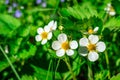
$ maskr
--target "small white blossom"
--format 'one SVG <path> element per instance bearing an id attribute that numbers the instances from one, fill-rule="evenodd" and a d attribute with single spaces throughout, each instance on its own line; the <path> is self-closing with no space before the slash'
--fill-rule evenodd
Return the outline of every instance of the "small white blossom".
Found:
<path id="1" fill-rule="evenodd" d="M 88 29 L 88 34 L 90 34 L 97 33 L 97 32 L 99 29 L 99 27 L 95 27 L 94 29 Z"/>
<path id="2" fill-rule="evenodd" d="M 49 22 L 47 26 L 48 29 L 50 29 L 50 31 L 56 30 L 57 26 L 57 22 L 52 20 L 52 21 Z"/>
<path id="3" fill-rule="evenodd" d="M 114 9 L 110 3 L 108 3 L 106 8 L 105 9 L 105 10 L 109 15 L 114 16 L 116 13 Z"/>
<path id="4" fill-rule="evenodd" d="M 49 22 L 48 25 L 47 25 L 43 28 L 38 28 L 37 31 L 38 35 L 35 36 L 35 40 L 37 41 L 41 41 L 41 43 L 42 45 L 48 43 L 46 42 L 52 38 L 52 31 L 55 30 L 56 30 L 57 26 L 57 22 L 52 20 L 52 21 Z"/>
<path id="5" fill-rule="evenodd" d="M 81 47 L 80 48 L 82 49 L 78 49 L 81 51 L 79 51 L 80 55 L 85 56 L 89 55 L 88 56 L 88 59 L 93 62 L 96 61 L 99 57 L 98 52 L 103 52 L 106 48 L 106 46 L 104 42 L 100 41 L 99 40 L 98 36 L 96 35 L 91 35 L 87 38 L 85 38 L 85 37 L 80 39 L 79 42 L 79 43 Z M 98 41 L 99 41 L 99 42 L 98 43 Z"/>
<path id="6" fill-rule="evenodd" d="M 68 56 L 72 56 L 74 54 L 74 50 L 72 49 L 76 49 L 78 46 L 78 45 L 77 41 L 73 40 L 74 41 L 68 41 L 67 36 L 67 35 L 63 33 L 58 35 L 58 40 L 53 42 L 52 45 L 52 47 L 55 51 L 56 49 L 56 55 L 59 57 L 61 57 L 65 55 L 65 52 Z"/>
<path id="7" fill-rule="evenodd" d="M 52 38 L 52 31 L 51 33 L 49 28 L 46 27 L 48 26 L 45 26 L 43 30 L 43 28 L 38 28 L 37 31 L 38 35 L 35 36 L 35 40 L 37 41 L 41 41 L 41 43 L 42 45 L 46 43 L 48 43 L 46 42 Z"/>

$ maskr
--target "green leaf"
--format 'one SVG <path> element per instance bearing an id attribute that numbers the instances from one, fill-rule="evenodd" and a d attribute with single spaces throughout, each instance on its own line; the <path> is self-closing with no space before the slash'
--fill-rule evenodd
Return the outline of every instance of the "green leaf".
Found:
<path id="1" fill-rule="evenodd" d="M 85 63 L 85 61 L 81 62 L 80 57 L 79 57 L 75 58 L 75 59 L 72 64 L 73 67 L 72 68 L 74 75 L 77 76 L 78 75 L 80 71 L 80 67 Z M 62 73 L 62 75 L 64 78 L 64 80 L 71 80 L 73 78 L 71 72 L 69 71 Z"/>
<path id="2" fill-rule="evenodd" d="M 18 51 L 20 46 L 23 39 L 24 38 L 17 38 L 16 40 L 14 39 L 9 42 L 10 46 L 10 54 L 16 54 Z"/>
<path id="3" fill-rule="evenodd" d="M 112 77 L 110 80 L 119 80 L 120 78 L 120 73 L 118 74 L 117 75 Z"/>
<path id="4" fill-rule="evenodd" d="M 35 71 L 34 76 L 35 76 L 40 80 L 46 80 L 47 74 L 48 71 L 42 68 L 32 65 L 31 65 L 34 69 Z M 55 80 L 61 80 L 61 77 L 59 73 L 57 71 L 55 75 Z M 48 77 L 49 80 L 53 80 L 52 77 L 53 72 L 51 71 L 50 70 Z"/>
<path id="5" fill-rule="evenodd" d="M 116 13 L 119 14 L 120 14 L 120 4 L 119 6 L 120 2 L 119 0 L 112 0 L 112 4 L 114 8 Z"/>
<path id="6" fill-rule="evenodd" d="M 8 37 L 12 35 L 10 35 L 11 33 L 11 32 L 18 28 L 20 26 L 20 22 L 18 20 L 11 16 L 3 14 L 0 14 L 0 35 L 3 35 Z"/>
<path id="7" fill-rule="evenodd" d="M 27 59 L 32 56 L 34 56 L 37 49 L 36 46 L 32 45 L 33 44 L 28 43 L 29 49 L 27 50 L 28 49 L 24 49 L 21 51 L 20 52 L 18 56 L 20 59 Z"/>
<path id="8" fill-rule="evenodd" d="M 24 75 L 23 75 L 21 79 L 22 80 L 36 80 L 34 79 L 33 78 L 32 76 Z"/>
<path id="9" fill-rule="evenodd" d="M 30 32 L 31 26 L 27 25 L 29 26 L 22 27 L 21 26 L 18 30 L 19 33 L 19 36 L 24 37 L 26 37 Z"/>
<path id="10" fill-rule="evenodd" d="M 7 60 L 5 59 L 1 61 L 0 62 L 0 72 L 4 70 L 5 69 L 10 66 Z M 11 56 L 10 58 L 9 56 L 10 61 L 13 63 L 17 60 L 13 57 L 15 56 Z"/>
<path id="11" fill-rule="evenodd" d="M 96 73 L 94 77 L 95 77 L 95 80 L 104 80 L 108 77 L 109 71 L 107 70 L 103 70 L 101 71 Z"/>
<path id="12" fill-rule="evenodd" d="M 61 14 L 64 16 L 71 16 L 77 19 L 85 19 L 85 18 L 89 19 L 89 18 L 94 16 L 98 16 L 97 12 L 92 5 L 88 2 L 85 3 L 81 5 L 74 6 L 72 7 L 64 8 L 61 10 Z"/>
<path id="13" fill-rule="evenodd" d="M 16 54 L 9 57 L 9 58 L 12 63 L 16 62 L 16 60 L 15 55 L 17 58 L 18 59 L 27 59 L 35 55 L 36 49 L 37 49 L 36 46 L 33 45 L 29 43 L 26 44 L 30 47 L 29 48 L 28 50 L 26 49 L 21 50 L 21 51 Z M 10 66 L 7 61 L 8 60 L 4 60 L 0 61 L 0 72 L 4 70 L 5 69 Z"/>
<path id="14" fill-rule="evenodd" d="M 109 28 L 111 30 L 120 31 L 120 16 L 118 17 L 114 18 L 116 17 L 114 17 L 110 19 L 105 23 L 103 27 L 105 28 Z"/>

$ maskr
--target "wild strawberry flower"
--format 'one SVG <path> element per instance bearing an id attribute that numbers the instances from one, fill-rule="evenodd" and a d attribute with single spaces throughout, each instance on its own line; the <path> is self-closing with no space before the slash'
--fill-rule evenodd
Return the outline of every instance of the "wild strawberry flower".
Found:
<path id="1" fill-rule="evenodd" d="M 100 41 L 99 40 L 98 36 L 96 35 L 89 35 L 89 37 L 87 38 L 85 37 L 80 39 L 79 42 L 79 43 L 81 47 L 80 51 L 81 50 L 80 52 L 79 50 L 80 55 L 84 56 L 88 56 L 88 59 L 93 62 L 97 60 L 99 57 L 98 52 L 103 52 L 106 48 L 106 46 L 104 42 Z M 99 42 L 98 43 L 98 41 L 99 41 Z"/>
<path id="2" fill-rule="evenodd" d="M 57 26 L 57 22 L 52 20 L 52 21 L 49 22 L 47 26 L 48 29 L 49 27 L 50 31 L 56 30 Z"/>
<path id="3" fill-rule="evenodd" d="M 38 35 L 35 36 L 35 40 L 37 41 L 41 41 L 42 46 L 43 45 L 47 43 L 47 41 L 51 39 L 52 37 L 52 31 L 55 30 L 56 30 L 57 26 L 57 22 L 52 20 L 52 21 L 49 22 L 48 25 L 45 26 L 43 30 L 43 28 L 38 28 L 37 31 Z"/>
<path id="4" fill-rule="evenodd" d="M 99 28 L 100 27 L 96 27 L 93 29 L 88 29 L 88 34 L 92 34 L 97 32 Z"/>
<path id="5" fill-rule="evenodd" d="M 114 16 L 116 13 L 114 9 L 110 3 L 108 3 L 106 8 L 105 9 L 105 10 L 109 15 Z"/>
<path id="6" fill-rule="evenodd" d="M 59 57 L 61 57 L 65 55 L 65 52 L 68 56 L 72 56 L 74 54 L 74 50 L 72 49 L 76 49 L 78 46 L 78 45 L 77 41 L 73 40 L 74 41 L 68 41 L 67 36 L 67 35 L 63 33 L 58 35 L 58 40 L 53 42 L 52 45 L 52 47 L 55 51 L 56 49 L 56 55 Z"/>
<path id="7" fill-rule="evenodd" d="M 38 43 L 38 41 L 42 41 L 41 42 L 42 45 L 48 43 L 46 42 L 52 38 L 52 32 L 50 32 L 50 30 L 46 25 L 43 30 L 43 28 L 38 28 L 37 31 L 38 35 L 35 36 L 35 39 Z"/>

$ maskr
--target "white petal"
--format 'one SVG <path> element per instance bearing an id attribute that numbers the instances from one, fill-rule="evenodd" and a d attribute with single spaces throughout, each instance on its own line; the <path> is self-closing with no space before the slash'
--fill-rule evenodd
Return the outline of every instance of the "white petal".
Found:
<path id="1" fill-rule="evenodd" d="M 53 20 L 49 22 L 48 25 L 50 28 L 53 26 L 54 22 Z"/>
<path id="2" fill-rule="evenodd" d="M 70 42 L 70 47 L 71 49 L 75 49 L 79 46 L 78 45 L 77 41 L 74 40 Z"/>
<path id="3" fill-rule="evenodd" d="M 100 27 L 95 27 L 94 30 L 94 32 L 97 32 L 99 28 Z"/>
<path id="4" fill-rule="evenodd" d="M 49 32 L 47 38 L 49 41 L 52 37 L 52 32 Z"/>
<path id="5" fill-rule="evenodd" d="M 98 42 L 96 45 L 96 50 L 99 52 L 103 52 L 106 48 L 106 46 L 104 42 Z"/>
<path id="6" fill-rule="evenodd" d="M 41 43 L 43 45 L 47 43 L 47 39 L 43 39 Z"/>
<path id="7" fill-rule="evenodd" d="M 88 52 L 88 51 L 87 47 L 81 46 L 80 47 L 78 50 L 78 53 L 83 56 L 87 56 Z"/>
<path id="8" fill-rule="evenodd" d="M 104 10 L 108 12 L 109 10 L 110 12 L 110 7 L 106 7 Z"/>
<path id="9" fill-rule="evenodd" d="M 110 7 L 111 7 L 111 3 L 108 3 L 107 6 Z"/>
<path id="10" fill-rule="evenodd" d="M 35 38 L 36 41 L 41 41 L 42 39 L 43 38 L 39 35 L 36 35 Z"/>
<path id="11" fill-rule="evenodd" d="M 81 38 L 79 41 L 80 46 L 87 46 L 89 43 L 87 38 Z"/>
<path id="12" fill-rule="evenodd" d="M 55 30 L 56 30 L 57 26 L 57 22 L 55 21 L 53 26 L 52 29 Z"/>
<path id="13" fill-rule="evenodd" d="M 93 44 L 97 43 L 99 39 L 97 35 L 90 35 L 88 38 L 92 44 Z"/>
<path id="14" fill-rule="evenodd" d="M 72 56 L 74 53 L 75 52 L 71 49 L 70 49 L 66 51 L 66 53 L 68 56 Z"/>
<path id="15" fill-rule="evenodd" d="M 44 31 L 43 28 L 38 28 L 37 31 L 38 34 L 40 34 Z"/>
<path id="16" fill-rule="evenodd" d="M 57 50 L 61 48 L 61 43 L 60 45 L 59 41 L 54 41 L 52 44 L 52 48 L 55 50 Z"/>
<path id="17" fill-rule="evenodd" d="M 93 62 L 97 60 L 99 57 L 98 53 L 94 52 L 90 52 L 88 55 L 88 59 Z"/>
<path id="18" fill-rule="evenodd" d="M 49 32 L 50 31 L 50 27 L 49 26 L 45 26 L 44 28 L 45 32 Z"/>
<path id="19" fill-rule="evenodd" d="M 62 57 L 65 53 L 66 52 L 62 49 L 56 51 L 56 55 L 59 57 Z"/>
<path id="20" fill-rule="evenodd" d="M 64 42 L 67 41 L 67 35 L 63 33 L 58 35 L 58 39 L 60 42 Z"/>
<path id="21" fill-rule="evenodd" d="M 84 53 L 86 54 L 82 53 L 79 55 L 86 56 L 87 56 L 88 53 Z"/>
<path id="22" fill-rule="evenodd" d="M 109 12 L 109 15 L 113 16 L 117 13 L 113 11 L 114 12 Z"/>

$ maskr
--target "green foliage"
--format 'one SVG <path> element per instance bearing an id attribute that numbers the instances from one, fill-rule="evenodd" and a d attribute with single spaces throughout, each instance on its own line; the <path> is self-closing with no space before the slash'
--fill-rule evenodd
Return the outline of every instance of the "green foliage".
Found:
<path id="1" fill-rule="evenodd" d="M 87 3 L 83 3 L 82 5 L 77 5 L 72 7 L 64 8 L 61 10 L 61 14 L 64 16 L 71 16 L 77 19 L 88 19 L 94 16 L 98 17 L 96 16 L 98 16 L 97 12 L 92 5 L 88 2 L 85 2 Z"/>
<path id="2" fill-rule="evenodd" d="M 4 59 L 1 63 L 0 61 L 0 72 L 4 70 L 8 67 L 9 67 L 9 65 L 7 61 L 7 60 Z M 12 61 L 10 62 L 14 63 L 16 61 L 14 56 L 12 56 L 8 58 Z"/>
<path id="3" fill-rule="evenodd" d="M 27 49 L 22 49 L 18 55 L 18 58 L 22 59 L 26 59 L 30 58 L 30 57 L 35 55 L 36 49 L 37 49 L 36 46 L 35 46 L 31 44 L 29 42 L 27 46 L 31 46 L 27 48 L 29 49 L 25 48 Z"/>
<path id="4" fill-rule="evenodd" d="M 120 78 L 120 73 L 118 74 L 117 75 L 112 77 L 110 80 L 119 80 Z"/>
<path id="5" fill-rule="evenodd" d="M 10 15 L 0 14 L 0 35 L 2 35 L 8 37 L 12 36 L 14 34 L 14 32 L 20 25 L 21 24 L 18 20 L 11 16 Z M 13 34 L 12 33 L 13 31 Z"/>
<path id="6" fill-rule="evenodd" d="M 120 16 L 116 17 L 117 18 L 114 17 L 110 19 L 105 23 L 103 27 L 105 28 L 109 28 L 112 32 L 112 30 L 119 31 L 120 31 Z"/>
<path id="7" fill-rule="evenodd" d="M 49 80 L 54 80 L 52 78 L 53 77 L 53 72 L 52 71 L 49 71 L 49 74 L 47 74 L 48 73 L 48 70 L 45 70 L 41 68 L 33 65 L 31 65 L 35 71 L 34 76 L 36 76 L 37 78 L 42 80 L 42 79 L 46 79 L 48 77 Z M 61 77 L 60 74 L 57 71 L 55 75 L 55 79 L 61 79 Z M 41 76 L 40 75 L 41 75 Z M 47 76 L 48 75 L 48 76 Z"/>
<path id="8" fill-rule="evenodd" d="M 120 14 L 120 9 L 119 11 L 120 8 L 120 4 L 119 6 L 120 2 L 119 0 L 112 0 L 112 4 L 115 9 L 117 14 Z"/>
<path id="9" fill-rule="evenodd" d="M 95 80 L 105 80 L 107 77 L 109 73 L 108 70 L 104 70 L 100 72 L 95 74 Z"/>
<path id="10" fill-rule="evenodd" d="M 21 80 L 32 80 L 36 80 L 32 78 L 34 77 L 26 75 L 25 75 L 23 76 L 22 76 Z"/>

